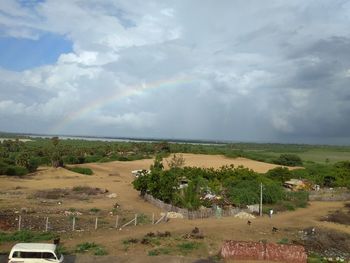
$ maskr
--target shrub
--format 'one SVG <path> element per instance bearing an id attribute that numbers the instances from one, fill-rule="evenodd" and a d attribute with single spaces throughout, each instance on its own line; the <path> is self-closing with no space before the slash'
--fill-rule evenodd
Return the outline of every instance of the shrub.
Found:
<path id="1" fill-rule="evenodd" d="M 284 167 L 277 167 L 272 169 L 267 172 L 267 176 L 273 180 L 278 180 L 276 181 L 284 182 L 292 178 L 292 175 L 288 168 Z"/>
<path id="2" fill-rule="evenodd" d="M 80 167 L 69 167 L 68 170 L 78 173 L 88 175 L 92 175 L 93 173 L 93 172 L 90 168 Z"/>
<path id="3" fill-rule="evenodd" d="M 8 166 L 5 172 L 6 175 L 13 176 L 17 176 L 15 175 L 21 176 L 27 174 L 28 174 L 29 171 L 24 167 L 17 166 L 11 165 L 9 166 Z"/>
<path id="4" fill-rule="evenodd" d="M 281 154 L 279 158 L 275 160 L 274 159 L 274 163 L 281 165 L 290 166 L 300 166 L 302 165 L 302 161 L 300 157 L 298 155 L 292 154 Z"/>
<path id="5" fill-rule="evenodd" d="M 93 254 L 99 256 L 103 255 L 107 255 L 108 253 L 104 247 L 93 242 L 83 242 L 85 243 L 78 244 L 76 247 L 76 252 L 78 253 L 93 252 Z"/>

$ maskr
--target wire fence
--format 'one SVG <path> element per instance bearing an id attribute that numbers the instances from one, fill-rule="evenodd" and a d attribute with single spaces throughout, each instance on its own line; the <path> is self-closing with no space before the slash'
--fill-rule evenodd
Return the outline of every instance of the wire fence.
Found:
<path id="1" fill-rule="evenodd" d="M 234 207 L 231 207 L 224 209 L 219 208 L 221 207 L 205 208 L 198 210 L 193 211 L 186 209 L 177 207 L 173 205 L 169 204 L 166 203 L 160 200 L 155 198 L 152 195 L 146 194 L 142 197 L 150 203 L 166 211 L 171 212 L 175 212 L 181 214 L 184 218 L 191 219 L 200 219 L 214 217 L 223 217 L 234 216 L 240 212 L 244 211 L 245 212 L 253 212 L 248 209 L 242 209 Z"/>
<path id="2" fill-rule="evenodd" d="M 64 215 L 60 214 L 52 214 L 48 215 L 42 214 L 35 215 L 29 214 L 1 213 L 0 216 L 0 230 L 5 231 L 25 230 L 40 231 L 64 232 L 77 231 L 92 231 L 100 229 L 117 229 L 121 230 L 124 228 L 138 225 L 157 224 L 167 222 L 167 213 L 160 217 L 155 215 L 154 213 L 150 215 L 142 214 L 131 214 L 133 213 L 107 216 L 105 215 L 87 215 L 72 213 Z"/>

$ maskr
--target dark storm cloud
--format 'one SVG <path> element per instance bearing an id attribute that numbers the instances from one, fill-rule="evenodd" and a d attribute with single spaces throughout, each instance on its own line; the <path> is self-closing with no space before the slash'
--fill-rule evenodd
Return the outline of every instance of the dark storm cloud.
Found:
<path id="1" fill-rule="evenodd" d="M 1 10 L 7 16 L 0 16 L 0 24 L 8 37 L 38 38 L 34 33 L 47 32 L 64 36 L 73 43 L 73 51 L 60 56 L 55 64 L 28 70 L 20 73 L 5 72 L 1 75 L 0 120 L 14 119 L 19 120 L 9 128 L 19 131 L 38 129 L 48 131 L 57 123 L 62 123 L 55 132 L 126 136 L 244 140 L 249 141 L 271 141 L 335 143 L 346 142 L 350 136 L 350 42 L 349 25 L 350 1 L 340 0 L 298 1 L 175 1 L 157 1 L 125 0 L 97 2 L 93 1 L 54 1 L 48 0 L 23 9 L 9 1 L 0 4 Z M 162 86 L 154 83 L 172 82 Z"/>

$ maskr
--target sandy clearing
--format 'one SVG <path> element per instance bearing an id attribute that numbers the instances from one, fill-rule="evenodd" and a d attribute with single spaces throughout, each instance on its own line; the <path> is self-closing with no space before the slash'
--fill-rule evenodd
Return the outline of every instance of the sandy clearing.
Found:
<path id="1" fill-rule="evenodd" d="M 19 190 L 23 194 L 12 196 L 0 195 L 0 199 L 11 199 L 11 203 L 5 202 L 0 203 L 0 207 L 35 207 L 39 203 L 34 199 L 26 198 L 38 190 L 56 188 L 65 188 L 77 186 L 87 186 L 108 189 L 110 193 L 117 193 L 117 199 L 99 198 L 95 198 L 87 201 L 65 200 L 62 207 L 68 208 L 73 207 L 79 209 L 86 209 L 94 207 L 110 210 L 116 202 L 121 205 L 122 209 L 150 214 L 154 212 L 159 214 L 159 209 L 141 199 L 138 192 L 132 188 L 132 182 L 134 178 L 131 174 L 131 170 L 144 169 L 148 169 L 153 162 L 153 159 L 140 160 L 125 162 L 116 161 L 105 163 L 89 163 L 76 166 L 88 167 L 94 171 L 94 175 L 90 176 L 83 175 L 61 168 L 42 167 L 39 171 L 32 176 L 27 176 L 23 178 L 0 176 L 1 192 L 5 194 L 19 186 L 23 188 Z M 183 154 L 186 166 L 194 166 L 206 168 L 218 168 L 224 165 L 229 165 L 233 164 L 236 167 L 241 165 L 259 172 L 265 172 L 273 168 L 278 167 L 278 165 L 271 164 L 240 158 L 233 159 L 218 155 Z M 163 164 L 167 165 L 167 159 L 165 159 Z M 289 169 L 296 169 L 294 167 Z"/>
<path id="2" fill-rule="evenodd" d="M 185 160 L 185 166 L 195 166 L 205 168 L 219 168 L 225 165 L 234 165 L 235 167 L 242 166 L 253 170 L 259 173 L 265 173 L 269 170 L 281 166 L 273 164 L 261 162 L 249 159 L 243 158 L 229 158 L 222 155 L 213 155 L 191 154 L 182 154 Z M 297 169 L 301 169 L 303 167 L 286 167 L 291 170 Z M 169 160 L 172 156 L 171 156 L 165 160 Z M 163 163 L 166 164 L 166 161 Z"/>

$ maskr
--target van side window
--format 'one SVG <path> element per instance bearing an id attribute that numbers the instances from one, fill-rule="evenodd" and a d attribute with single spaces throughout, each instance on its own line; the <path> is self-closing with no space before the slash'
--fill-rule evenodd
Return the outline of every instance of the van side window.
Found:
<path id="1" fill-rule="evenodd" d="M 49 252 L 43 252 L 42 254 L 42 258 L 45 259 L 56 259 L 55 255 L 53 253 Z"/>
<path id="2" fill-rule="evenodd" d="M 21 252 L 21 258 L 41 258 L 41 253 L 39 252 Z"/>

